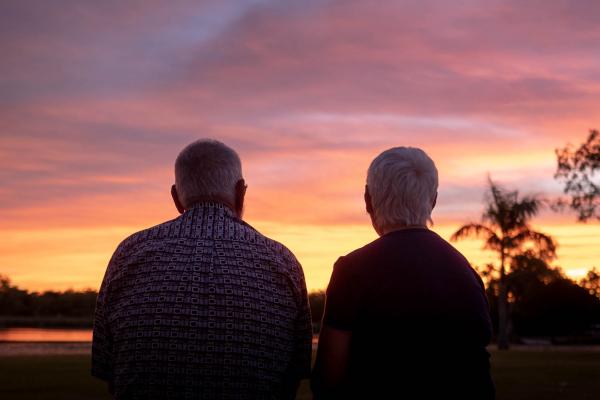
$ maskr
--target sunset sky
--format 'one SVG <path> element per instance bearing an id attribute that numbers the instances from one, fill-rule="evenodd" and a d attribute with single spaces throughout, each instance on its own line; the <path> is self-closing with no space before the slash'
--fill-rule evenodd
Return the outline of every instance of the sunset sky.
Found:
<path id="1" fill-rule="evenodd" d="M 422 147 L 435 161 L 441 176 L 433 229 L 446 239 L 463 222 L 480 220 L 487 173 L 501 184 L 528 194 L 559 196 L 562 187 L 553 178 L 556 165 L 554 148 L 583 142 L 590 128 L 600 128 L 600 1 L 556 1 L 312 1 L 127 1 L 3 0 L 0 7 L 0 274 L 8 275 L 16 285 L 32 290 L 98 287 L 112 252 L 123 237 L 177 216 L 169 195 L 175 157 L 186 144 L 201 137 L 217 138 L 239 151 L 248 187 L 245 220 L 265 234 L 287 245 L 303 264 L 309 289 L 325 288 L 336 258 L 376 238 L 361 200 L 369 161 L 385 148 L 402 145 Z M 544 212 L 533 221 L 534 228 L 554 236 L 559 243 L 557 264 L 575 279 L 600 262 L 600 224 L 576 224 L 574 215 Z M 481 251 L 478 240 L 455 244 L 475 266 L 494 260 L 493 254 Z"/>

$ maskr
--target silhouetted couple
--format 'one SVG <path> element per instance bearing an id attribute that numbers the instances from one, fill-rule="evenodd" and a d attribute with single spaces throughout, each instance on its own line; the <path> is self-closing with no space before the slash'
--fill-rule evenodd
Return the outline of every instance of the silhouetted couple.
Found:
<path id="1" fill-rule="evenodd" d="M 128 237 L 118 247 L 110 261 L 101 286 L 96 308 L 92 354 L 92 375 L 107 381 L 115 399 L 294 399 L 301 380 L 311 376 L 312 326 L 304 274 L 300 265 L 288 248 L 260 234 L 241 219 L 246 188 L 239 158 L 234 150 L 215 140 L 201 140 L 188 145 L 177 157 L 172 197 L 181 216 Z M 380 238 L 337 260 L 330 280 L 311 385 L 316 398 L 493 399 L 494 392 L 487 349 L 491 335 L 491 324 L 483 284 L 464 256 L 427 227 L 437 197 L 438 177 L 434 162 L 419 148 L 398 147 L 383 152 L 369 165 L 365 195 L 366 209 Z"/>

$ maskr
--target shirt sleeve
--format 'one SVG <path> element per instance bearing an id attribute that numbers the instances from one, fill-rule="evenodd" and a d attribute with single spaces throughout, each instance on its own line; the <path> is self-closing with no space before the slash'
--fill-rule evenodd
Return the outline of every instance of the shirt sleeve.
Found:
<path id="1" fill-rule="evenodd" d="M 326 293 L 326 299 L 323 320 L 323 325 L 342 330 L 353 330 L 357 319 L 358 314 L 359 298 L 357 278 L 353 272 L 351 267 L 348 263 L 346 258 L 340 257 L 334 265 L 332 275 Z"/>
<path id="2" fill-rule="evenodd" d="M 310 377 L 311 367 L 312 343 L 312 322 L 311 313 L 305 279 L 300 264 L 297 262 L 297 268 L 299 272 L 298 287 L 299 291 L 298 306 L 298 310 L 295 322 L 295 333 L 294 370 L 301 379 Z"/>
<path id="3" fill-rule="evenodd" d="M 296 321 L 296 349 L 298 368 L 299 374 L 301 378 L 306 378 L 310 377 L 311 369 L 312 343 L 313 334 L 311 313 L 306 285 L 303 275 L 302 279 L 301 296 L 299 311 Z"/>
<path id="4" fill-rule="evenodd" d="M 285 375 L 284 384 L 284 393 L 283 398 L 288 398 L 292 399 L 296 397 L 296 391 L 301 380 L 310 377 L 311 369 L 312 345 L 312 320 L 305 278 L 300 264 L 294 257 L 290 255 L 290 260 L 294 265 L 295 272 L 292 277 L 292 283 L 295 290 L 297 303 L 297 312 L 294 324 L 294 347 L 292 359 Z"/>
<path id="5" fill-rule="evenodd" d="M 108 315 L 107 311 L 109 286 L 112 270 L 114 270 L 116 257 L 116 251 L 110 261 L 104 276 L 96 302 L 93 326 L 92 353 L 92 360 L 91 375 L 107 382 L 111 382 L 113 378 L 113 361 L 112 338 L 108 321 Z"/>

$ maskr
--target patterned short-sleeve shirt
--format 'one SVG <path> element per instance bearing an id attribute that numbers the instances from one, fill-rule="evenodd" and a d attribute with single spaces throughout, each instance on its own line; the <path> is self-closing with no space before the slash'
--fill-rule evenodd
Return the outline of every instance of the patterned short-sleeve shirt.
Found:
<path id="1" fill-rule="evenodd" d="M 176 219 L 134 234 L 120 244 L 110 261 L 100 289 L 96 307 L 92 352 L 92 374 L 113 384 L 116 399 L 197 399 L 264 399 L 292 397 L 299 379 L 309 376 L 312 332 L 306 286 L 302 268 L 292 253 L 282 245 L 262 235 L 241 220 L 227 207 L 214 203 L 203 203 L 193 207 Z"/>

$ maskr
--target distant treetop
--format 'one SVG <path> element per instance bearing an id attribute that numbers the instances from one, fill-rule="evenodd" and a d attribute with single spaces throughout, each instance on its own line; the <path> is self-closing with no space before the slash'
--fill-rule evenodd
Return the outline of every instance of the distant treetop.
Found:
<path id="1" fill-rule="evenodd" d="M 579 221 L 586 222 L 592 219 L 600 220 L 600 182 L 596 174 L 600 169 L 600 136 L 598 130 L 591 130 L 586 142 L 580 145 L 576 150 L 570 144 L 561 149 L 556 149 L 557 163 L 557 170 L 555 174 L 555 178 L 564 183 L 563 192 L 571 197 L 569 200 L 561 200 L 558 204 L 559 208 L 566 206 L 577 212 Z"/>

